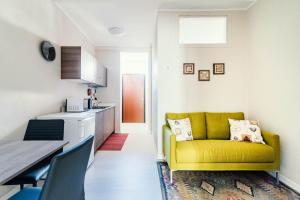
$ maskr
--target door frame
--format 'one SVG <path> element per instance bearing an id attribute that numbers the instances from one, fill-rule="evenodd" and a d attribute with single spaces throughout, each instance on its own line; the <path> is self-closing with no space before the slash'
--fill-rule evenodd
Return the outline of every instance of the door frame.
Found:
<path id="1" fill-rule="evenodd" d="M 148 61 L 147 72 L 144 74 L 145 76 L 145 123 L 144 123 L 149 131 L 150 135 L 151 134 L 152 126 L 152 120 L 153 115 L 152 110 L 152 75 L 152 66 L 153 63 L 152 58 L 152 48 L 143 47 L 139 48 L 134 47 L 134 48 L 129 47 L 125 47 L 118 50 L 120 54 L 124 52 L 127 53 L 131 53 L 129 52 L 136 53 L 147 53 L 148 55 Z M 122 66 L 120 62 L 120 72 L 119 76 L 120 84 L 120 94 L 119 92 L 120 98 L 119 104 L 120 108 L 120 112 L 119 114 L 120 120 L 120 129 L 122 132 L 122 127 L 123 107 L 123 98 L 122 87 L 123 89 L 122 82 Z"/>

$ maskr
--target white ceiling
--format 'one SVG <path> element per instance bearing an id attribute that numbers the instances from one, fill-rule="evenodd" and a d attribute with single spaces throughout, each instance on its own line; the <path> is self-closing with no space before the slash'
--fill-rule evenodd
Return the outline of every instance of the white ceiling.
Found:
<path id="1" fill-rule="evenodd" d="M 157 10 L 175 10 L 188 9 L 205 10 L 228 9 L 246 9 L 256 0 L 55 0 L 57 4 L 69 18 L 70 18 L 95 46 L 132 47 L 150 47 L 153 38 L 155 27 L 155 19 Z M 119 37 L 111 35 L 107 30 L 111 27 L 117 27 L 115 26 L 124 28 L 125 34 Z"/>

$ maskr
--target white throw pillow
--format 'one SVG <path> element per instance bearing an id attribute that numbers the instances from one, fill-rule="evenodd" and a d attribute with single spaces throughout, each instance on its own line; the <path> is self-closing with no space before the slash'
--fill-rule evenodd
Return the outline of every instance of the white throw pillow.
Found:
<path id="1" fill-rule="evenodd" d="M 229 119 L 230 127 L 230 138 L 231 140 L 240 141 L 246 141 L 256 143 L 260 143 L 265 144 L 265 143 L 261 134 L 261 131 L 258 125 L 258 122 L 254 120 L 239 120 Z"/>
<path id="2" fill-rule="evenodd" d="M 180 119 L 176 120 L 168 119 L 168 122 L 170 126 L 172 131 L 176 136 L 176 141 L 184 141 L 193 140 L 192 130 L 191 128 L 191 124 L 189 118 L 184 118 L 186 119 Z"/>

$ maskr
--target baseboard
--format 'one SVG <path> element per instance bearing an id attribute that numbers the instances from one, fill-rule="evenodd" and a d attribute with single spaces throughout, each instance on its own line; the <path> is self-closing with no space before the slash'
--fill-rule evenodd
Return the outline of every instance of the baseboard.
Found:
<path id="1" fill-rule="evenodd" d="M 279 178 L 280 182 L 281 182 L 295 191 L 295 192 L 300 193 L 300 185 L 290 179 L 283 175 L 279 173 Z M 269 174 L 275 178 L 275 173 L 273 172 L 266 172 Z"/>
<path id="2" fill-rule="evenodd" d="M 8 199 L 13 195 L 19 191 L 19 187 L 17 186 L 15 187 L 8 192 L 3 196 L 0 197 L 0 200 L 7 200 Z"/>
<path id="3" fill-rule="evenodd" d="M 158 161 L 165 160 L 165 156 L 163 154 L 159 153 L 157 154 L 157 158 L 156 158 Z"/>
<path id="4" fill-rule="evenodd" d="M 159 162 L 166 162 L 166 160 L 165 159 L 161 159 L 157 158 L 156 161 Z"/>

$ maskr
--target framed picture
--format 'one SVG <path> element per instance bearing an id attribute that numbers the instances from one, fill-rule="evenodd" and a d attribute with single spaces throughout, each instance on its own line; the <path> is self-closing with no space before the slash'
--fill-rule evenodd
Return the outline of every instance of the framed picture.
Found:
<path id="1" fill-rule="evenodd" d="M 198 70 L 198 81 L 210 81 L 210 70 Z"/>
<path id="2" fill-rule="evenodd" d="M 183 66 L 183 74 L 194 74 L 194 63 L 184 63 Z"/>
<path id="3" fill-rule="evenodd" d="M 213 74 L 216 75 L 221 75 L 225 74 L 225 63 L 214 63 L 213 66 Z"/>

